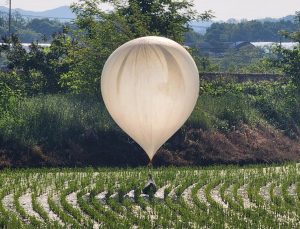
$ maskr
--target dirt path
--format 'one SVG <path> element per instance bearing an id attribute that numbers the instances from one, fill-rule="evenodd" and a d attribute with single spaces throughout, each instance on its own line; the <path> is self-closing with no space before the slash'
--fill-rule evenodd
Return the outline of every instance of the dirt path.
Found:
<path id="1" fill-rule="evenodd" d="M 32 194 L 31 192 L 27 192 L 27 193 L 19 197 L 19 202 L 21 206 L 22 206 L 27 214 L 33 217 L 42 222 L 44 221 L 42 217 L 35 211 L 33 210 L 32 203 Z"/>
<path id="2" fill-rule="evenodd" d="M 206 197 L 205 190 L 207 185 L 202 186 L 199 190 L 198 189 L 197 195 L 200 201 L 203 203 L 208 207 L 210 206 L 210 204 L 207 199 Z"/>
<path id="3" fill-rule="evenodd" d="M 255 208 L 257 207 L 255 203 L 251 202 L 248 196 L 247 187 L 248 189 L 248 184 L 244 184 L 244 185 L 240 187 L 237 191 L 237 193 L 241 198 L 243 202 L 244 208 L 248 209 L 249 208 Z"/>
<path id="4" fill-rule="evenodd" d="M 43 194 L 37 197 L 37 200 L 38 202 L 44 210 L 48 215 L 49 219 L 53 221 L 57 221 L 61 226 L 64 226 L 64 224 L 61 219 L 60 219 L 58 215 L 57 215 L 51 210 L 49 205 L 48 202 L 48 194 L 46 193 Z"/>
<path id="5" fill-rule="evenodd" d="M 210 194 L 213 200 L 219 204 L 223 209 L 228 209 L 228 204 L 223 201 L 220 194 L 220 189 L 223 184 L 222 183 L 218 185 L 211 190 Z"/>

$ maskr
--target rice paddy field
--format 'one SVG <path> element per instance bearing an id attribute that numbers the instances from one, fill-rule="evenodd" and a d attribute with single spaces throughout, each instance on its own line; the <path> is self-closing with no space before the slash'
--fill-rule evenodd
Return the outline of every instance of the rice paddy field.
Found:
<path id="1" fill-rule="evenodd" d="M 42 169 L 4 170 L 0 172 L 0 228 L 300 228 L 300 164 L 284 164 L 286 165 L 239 167 L 174 168 L 176 167 L 150 169 L 158 188 L 157 192 L 150 196 L 140 193 L 146 182 L 149 171 L 149 168 L 124 169 L 95 169 L 91 168 L 81 169 Z"/>

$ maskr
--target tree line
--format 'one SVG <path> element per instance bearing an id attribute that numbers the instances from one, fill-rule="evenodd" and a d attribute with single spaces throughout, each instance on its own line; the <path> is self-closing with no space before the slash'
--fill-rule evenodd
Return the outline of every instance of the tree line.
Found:
<path id="1" fill-rule="evenodd" d="M 177 1 L 157 0 L 153 1 L 143 0 L 129 0 L 127 5 L 122 4 L 122 1 L 112 1 L 113 11 L 103 11 L 97 5 L 107 1 L 103 0 L 84 0 L 72 5 L 72 9 L 76 14 L 75 27 L 65 27 L 53 36 L 50 48 L 42 48 L 34 41 L 27 52 L 23 47 L 18 34 L 5 38 L 4 43 L 0 49 L 1 53 L 6 59 L 9 73 L 2 73 L 0 77 L 1 83 L 14 91 L 23 92 L 29 96 L 37 94 L 70 92 L 75 93 L 99 94 L 100 77 L 104 63 L 112 52 L 118 47 L 128 41 L 138 37 L 153 35 L 164 36 L 183 44 L 187 38 L 199 38 L 192 34 L 188 23 L 194 20 L 204 20 L 211 19 L 213 15 L 209 11 L 201 14 L 194 10 L 194 1 Z M 272 61 L 268 62 L 285 72 L 293 78 L 298 78 L 299 55 L 299 46 L 292 51 L 286 50 L 280 47 L 275 50 Z M 287 30 L 282 34 L 286 39 L 298 41 L 300 18 L 297 12 L 295 24 L 296 32 L 291 32 Z M 207 58 L 201 56 L 191 48 L 190 51 L 198 65 L 199 69 L 206 67 Z M 41 26 L 41 22 L 51 24 L 50 21 L 36 19 L 27 24 L 42 32 L 48 27 Z M 231 26 L 246 26 L 246 22 Z M 231 55 L 232 59 L 241 58 L 237 55 Z M 255 56 L 261 57 L 261 52 L 256 52 Z M 246 49 L 245 54 L 250 52 Z"/>
<path id="2" fill-rule="evenodd" d="M 21 42 L 26 43 L 30 43 L 34 41 L 49 42 L 52 40 L 52 36 L 54 33 L 58 33 L 62 31 L 64 26 L 69 26 L 73 25 L 69 22 L 62 22 L 58 20 L 54 20 L 47 18 L 40 18 L 28 19 L 17 12 L 12 14 L 11 31 L 13 34 L 18 36 Z M 0 33 L 2 37 L 8 35 L 8 16 L 6 13 L 0 12 Z"/>
<path id="3" fill-rule="evenodd" d="M 286 38 L 279 32 L 284 31 L 292 32 L 297 31 L 298 27 L 297 23 L 292 21 L 287 20 L 283 20 L 276 22 L 252 20 L 253 21 L 243 21 L 239 23 L 213 23 L 207 30 L 204 36 L 204 40 L 208 42 L 214 43 L 219 42 L 236 42 L 240 41 L 259 42 L 267 42 L 271 41 L 276 42 L 285 41 L 289 41 L 291 40 Z"/>
<path id="4" fill-rule="evenodd" d="M 189 31 L 188 22 L 194 20 L 211 18 L 211 12 L 205 12 L 201 14 L 195 11 L 193 1 L 172 1 L 158 0 L 154 1 L 142 0 L 129 0 L 127 5 L 122 4 L 122 1 L 113 1 L 112 5 L 115 11 L 107 12 L 96 6 L 105 0 L 84 0 L 71 6 L 72 10 L 76 13 L 75 27 L 66 28 L 54 36 L 50 47 L 46 49 L 38 46 L 37 43 L 33 42 L 28 53 L 20 46 L 20 40 L 17 34 L 6 39 L 6 43 L 12 45 L 2 45 L 1 52 L 6 56 L 8 63 L 8 67 L 16 76 L 21 75 L 22 80 L 28 80 L 20 85 L 29 85 L 27 89 L 30 93 L 59 92 L 66 92 L 85 93 L 92 94 L 99 93 L 99 80 L 103 66 L 106 60 L 113 51 L 122 44 L 130 40 L 143 36 L 157 35 L 170 38 L 182 44 L 184 40 L 184 34 Z"/>

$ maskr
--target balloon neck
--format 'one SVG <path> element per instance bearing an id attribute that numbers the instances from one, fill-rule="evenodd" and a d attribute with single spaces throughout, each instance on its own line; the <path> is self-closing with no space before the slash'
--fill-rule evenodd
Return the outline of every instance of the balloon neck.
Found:
<path id="1" fill-rule="evenodd" d="M 153 168 L 152 160 L 150 160 L 147 166 L 150 170 L 151 169 Z"/>

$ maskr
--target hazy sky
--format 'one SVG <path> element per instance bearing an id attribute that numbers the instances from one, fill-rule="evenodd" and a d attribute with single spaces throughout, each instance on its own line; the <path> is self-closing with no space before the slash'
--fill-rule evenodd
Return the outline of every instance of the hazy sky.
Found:
<path id="1" fill-rule="evenodd" d="M 230 18 L 243 19 L 241 18 L 252 19 L 268 17 L 282 17 L 290 14 L 294 14 L 296 11 L 300 11 L 300 0 L 194 0 L 195 5 L 200 12 L 204 10 L 208 10 L 210 9 L 214 11 L 217 20 L 225 20 Z M 50 9 L 64 5 L 68 5 L 75 1 L 73 0 L 12 0 L 12 8 L 20 8 L 28 10 L 39 11 Z M 8 0 L 0 0 L 0 5 L 7 5 Z"/>

